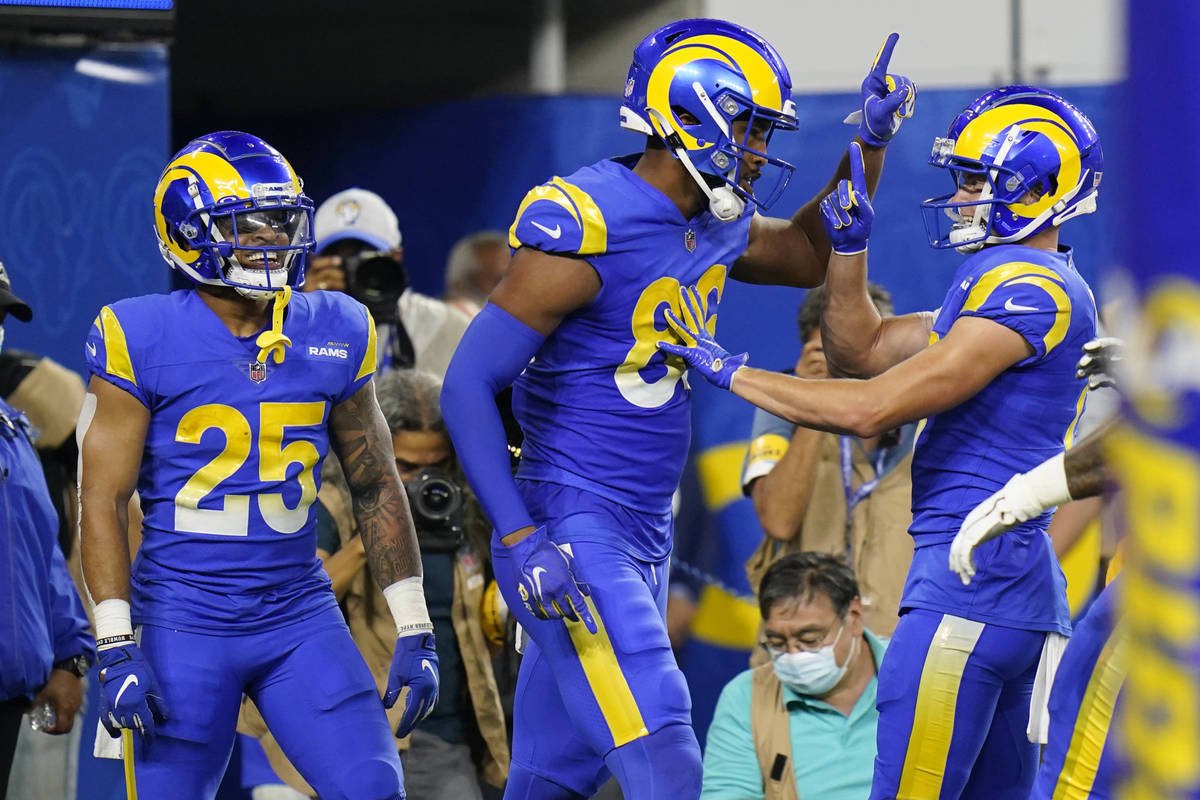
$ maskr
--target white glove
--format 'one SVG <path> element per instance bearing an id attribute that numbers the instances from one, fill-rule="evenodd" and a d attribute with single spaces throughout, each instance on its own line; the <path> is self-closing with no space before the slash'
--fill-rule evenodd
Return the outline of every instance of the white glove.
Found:
<path id="1" fill-rule="evenodd" d="M 967 516 L 951 545 L 948 567 L 959 576 L 965 586 L 976 573 L 972 553 L 976 547 L 1037 516 L 1049 509 L 1070 501 L 1064 461 L 1065 453 L 1059 453 L 1028 472 L 1016 474 L 1000 489 L 975 507 Z"/>

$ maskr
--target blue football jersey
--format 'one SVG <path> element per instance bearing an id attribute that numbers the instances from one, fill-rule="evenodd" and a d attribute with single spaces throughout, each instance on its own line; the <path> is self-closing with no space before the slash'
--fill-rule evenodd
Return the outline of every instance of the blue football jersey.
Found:
<path id="1" fill-rule="evenodd" d="M 510 245 L 585 259 L 598 273 L 603 286 L 594 301 L 568 315 L 544 343 L 514 386 L 514 410 L 525 434 L 519 477 L 576 486 L 642 512 L 667 513 L 680 477 L 690 442 L 690 391 L 684 379 L 684 363 L 657 350 L 659 340 L 676 341 L 663 315 L 668 308 L 678 314 L 680 285 L 696 287 L 711 310 L 723 294 L 728 267 L 746 250 L 753 213 L 749 207 L 740 218 L 723 224 L 706 210 L 687 220 L 671 200 L 631 171 L 639 156 L 602 161 L 532 189 L 522 201 L 510 231 Z M 649 551 L 661 554 L 670 542 L 655 542 Z"/>
<path id="2" fill-rule="evenodd" d="M 102 308 L 85 342 L 89 372 L 132 394 L 151 412 L 137 486 L 144 517 L 143 538 L 132 572 L 133 620 L 197 631 L 224 633 L 279 627 L 336 603 L 316 553 L 316 511 L 313 505 L 320 483 L 320 465 L 330 446 L 327 425 L 332 408 L 349 397 L 369 380 L 375 369 L 375 329 L 365 308 L 342 293 L 292 294 L 282 329 L 290 341 L 283 363 L 260 363 L 254 336 L 236 338 L 193 290 L 127 299 Z"/>
<path id="3" fill-rule="evenodd" d="M 923 607 L 962 615 L 980 621 L 1070 632 L 1063 575 L 1045 533 L 1049 512 L 980 547 L 975 556 L 979 572 L 968 588 L 947 568 L 945 545 L 953 539 L 966 515 L 1017 473 L 1028 471 L 1072 444 L 1075 427 L 1084 408 L 1087 382 L 1074 376 L 1082 345 L 1096 335 L 1096 307 L 1090 288 L 1074 268 L 1069 249 L 1056 253 L 1013 244 L 983 249 L 963 262 L 935 320 L 931 341 L 945 337 L 958 317 L 983 316 L 1018 332 L 1035 352 L 1003 372 L 973 397 L 955 407 L 927 419 L 917 439 L 912 467 L 914 521 L 910 529 L 917 549 L 901 607 Z"/>

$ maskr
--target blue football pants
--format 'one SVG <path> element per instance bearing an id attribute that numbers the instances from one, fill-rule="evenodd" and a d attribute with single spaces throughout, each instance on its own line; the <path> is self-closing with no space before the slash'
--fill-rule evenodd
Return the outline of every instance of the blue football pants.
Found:
<path id="1" fill-rule="evenodd" d="M 646 563 L 611 545 L 577 540 L 570 543 L 578 578 L 590 587 L 589 605 L 600 631 L 591 635 L 582 623 L 537 619 L 525 609 L 516 591 L 515 569 L 505 548 L 493 542 L 493 565 L 499 586 L 511 610 L 530 637 L 520 669 L 515 699 L 512 763 L 505 800 L 573 800 L 590 797 L 612 773 L 617 777 L 626 800 L 692 800 L 700 795 L 701 755 L 690 721 L 690 698 L 684 677 L 675 662 L 665 630 L 668 559 Z M 570 524 L 579 526 L 584 515 L 576 514 Z"/>
<path id="2" fill-rule="evenodd" d="M 212 800 L 230 757 L 242 695 L 250 695 L 288 758 L 324 800 L 403 800 L 402 773 L 396 746 L 372 677 L 356 647 L 338 609 L 333 607 L 311 618 L 267 632 L 221 636 L 180 631 L 154 625 L 141 626 L 141 646 L 170 707 L 171 715 L 148 746 L 135 748 L 135 767 L 139 797 L 179 800 Z"/>
<path id="3" fill-rule="evenodd" d="M 1027 800 L 1037 769 L 1038 747 L 1026 738 L 1032 688 L 1046 634 L 978 622 L 925 609 L 913 609 L 903 615 L 890 642 L 878 675 L 877 705 L 879 713 L 876 757 L 871 800 Z"/>

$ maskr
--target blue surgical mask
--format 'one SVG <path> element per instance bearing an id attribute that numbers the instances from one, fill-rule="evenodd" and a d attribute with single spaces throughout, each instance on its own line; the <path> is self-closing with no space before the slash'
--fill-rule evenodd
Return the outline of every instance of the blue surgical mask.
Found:
<path id="1" fill-rule="evenodd" d="M 773 657 L 773 669 L 779 680 L 794 691 L 802 695 L 821 696 L 832 690 L 845 674 L 857 651 L 859 636 L 854 640 L 844 665 L 838 666 L 834 653 L 834 649 L 845 627 L 843 623 L 834 642 L 815 652 L 785 652 Z"/>

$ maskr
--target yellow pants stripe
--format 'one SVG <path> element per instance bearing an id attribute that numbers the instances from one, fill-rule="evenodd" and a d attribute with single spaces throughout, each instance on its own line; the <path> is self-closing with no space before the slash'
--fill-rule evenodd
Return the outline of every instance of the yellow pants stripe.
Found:
<path id="1" fill-rule="evenodd" d="M 573 645 L 579 659 L 586 678 L 612 736 L 614 748 L 649 734 L 643 718 L 615 655 L 612 644 L 600 614 L 589 596 L 585 600 L 597 625 L 597 634 L 591 634 L 584 623 L 565 621 Z"/>
<path id="2" fill-rule="evenodd" d="M 985 624 L 946 614 L 943 618 L 930 645 L 923 668 L 917 695 L 913 722 L 896 800 L 933 800 L 939 796 L 952 737 L 960 682 L 967 662 L 983 631 Z"/>
<path id="3" fill-rule="evenodd" d="M 1102 752 L 1110 729 L 1116 701 L 1129 668 L 1129 640 L 1124 626 L 1118 625 L 1107 641 L 1087 685 L 1076 720 L 1073 735 L 1057 780 L 1052 800 L 1088 800 L 1096 777 Z"/>

